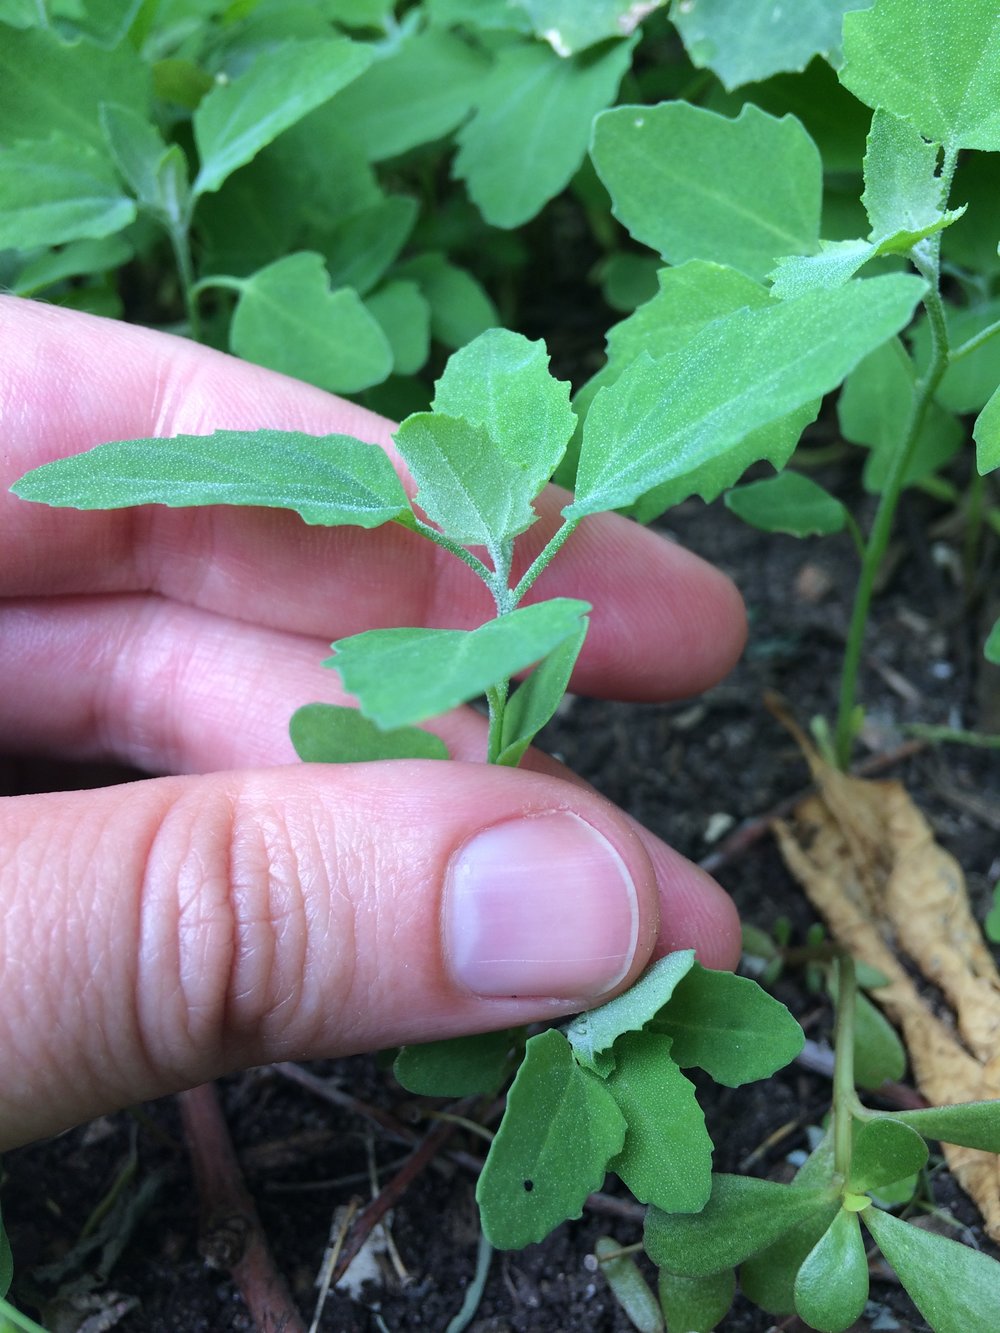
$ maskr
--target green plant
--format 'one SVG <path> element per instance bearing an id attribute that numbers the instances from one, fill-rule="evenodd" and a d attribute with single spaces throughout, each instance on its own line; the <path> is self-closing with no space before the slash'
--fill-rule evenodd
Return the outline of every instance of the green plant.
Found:
<path id="1" fill-rule="evenodd" d="M 763 6 L 724 0 L 659 8 L 641 23 L 628 3 L 335 0 L 313 6 L 152 3 L 107 7 L 4 2 L 0 69 L 0 265 L 13 290 L 122 314 L 118 276 L 127 263 L 146 317 L 402 416 L 397 445 L 418 487 L 415 510 L 382 452 L 354 440 L 274 431 L 114 443 L 32 473 L 15 487 L 22 497 L 92 509 L 135 504 L 251 504 L 293 509 L 308 523 L 403 524 L 465 561 L 491 592 L 497 616 L 476 630 L 383 629 L 336 642 L 332 661 L 361 712 L 310 704 L 291 720 L 296 751 L 308 761 L 447 754 L 419 723 L 482 693 L 489 704 L 488 760 L 515 765 L 562 698 L 586 630 L 587 604 L 563 599 L 522 605 L 537 577 L 587 515 L 618 508 L 646 523 L 687 497 L 718 498 L 759 526 L 801 534 L 849 529 L 862 559 L 832 748 L 846 766 L 854 734 L 860 653 L 875 579 L 904 486 L 962 499 L 946 472 L 966 433 L 959 417 L 978 412 L 969 523 L 996 526 L 982 482 L 1000 464 L 996 189 L 1000 23 L 989 0 L 836 0 L 773 28 Z M 710 1145 L 684 1067 L 699 1066 L 724 1083 L 764 1077 L 794 1055 L 799 1034 L 783 1010 L 743 981 L 702 972 L 688 955 L 673 955 L 624 996 L 565 1029 L 406 1049 L 396 1072 L 409 1087 L 457 1094 L 496 1090 L 524 1054 L 479 1192 L 487 1233 L 499 1244 L 526 1244 L 578 1209 L 610 1164 L 653 1209 L 646 1243 L 664 1270 L 661 1303 L 711 1327 L 738 1263 L 744 1288 L 767 1309 L 798 1310 L 817 1329 L 846 1327 L 864 1296 L 860 1215 L 938 1333 L 971 1329 L 997 1299 L 997 1267 L 894 1221 L 869 1201 L 919 1169 L 920 1130 L 994 1150 L 997 1108 L 985 1105 L 887 1117 L 856 1101 L 854 1057 L 877 1045 L 846 961 L 837 961 L 837 1068 L 831 1134 L 792 1186 L 710 1175 Z M 598 277 L 611 304 L 632 312 L 608 332 L 606 364 L 575 395 L 548 374 L 545 346 L 489 326 L 521 319 L 527 246 L 515 232 L 568 184 L 602 254 Z M 842 388 L 837 409 L 842 436 L 866 449 L 863 484 L 880 499 L 870 530 L 800 471 L 784 471 L 824 395 Z M 575 490 L 558 530 L 522 577 L 511 579 L 514 540 L 535 521 L 532 501 L 551 477 Z M 728 1018 L 733 986 L 752 1015 L 740 1060 Z M 567 1119 L 592 1126 L 586 1153 L 557 1133 Z M 442 348 L 455 348 L 433 396 L 420 372 L 441 363 Z M 737 486 L 747 467 L 769 462 L 780 475 Z M 612 212 L 648 255 L 622 246 Z M 1000 661 L 1000 623 L 988 634 L 986 656 Z M 468 198 L 441 185 L 450 162 Z M 681 1171 L 663 1172 L 664 1143 Z M 940 1302 L 964 1289 L 968 1307 Z"/>

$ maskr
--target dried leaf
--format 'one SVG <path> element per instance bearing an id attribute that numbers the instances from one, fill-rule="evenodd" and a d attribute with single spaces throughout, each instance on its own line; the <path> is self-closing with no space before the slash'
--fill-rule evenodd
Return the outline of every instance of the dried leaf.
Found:
<path id="1" fill-rule="evenodd" d="M 963 875 L 955 859 L 935 842 L 931 828 L 902 785 L 895 782 L 870 782 L 847 775 L 825 764 L 798 728 L 782 715 L 807 757 L 818 791 L 798 805 L 791 822 L 777 821 L 774 827 L 783 858 L 837 939 L 859 961 L 886 975 L 889 983 L 872 994 L 903 1032 L 918 1086 L 933 1105 L 1000 1098 L 1000 976 L 970 909 Z M 952 1173 L 981 1210 L 990 1237 L 1000 1241 L 1000 1159 L 991 1153 L 945 1144 L 945 1153 Z M 954 1022 L 935 1016 L 898 959 L 904 953 L 943 994 L 954 1012 Z"/>

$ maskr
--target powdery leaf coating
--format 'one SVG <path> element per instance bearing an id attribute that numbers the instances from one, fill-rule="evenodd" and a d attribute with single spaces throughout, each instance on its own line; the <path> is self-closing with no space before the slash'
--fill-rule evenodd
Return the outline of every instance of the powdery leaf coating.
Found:
<path id="1" fill-rule="evenodd" d="M 606 1054 L 621 1034 L 642 1029 L 669 1000 L 679 982 L 694 967 L 694 950 L 683 950 L 670 954 L 651 965 L 629 990 L 602 1005 L 580 1014 L 565 1030 L 578 1062 L 605 1075 L 615 1066 L 610 1053 L 604 1061 L 600 1057 Z"/>
<path id="2" fill-rule="evenodd" d="M 470 631 L 406 628 L 367 631 L 332 644 L 336 656 L 323 663 L 337 670 L 346 689 L 358 698 L 361 711 L 385 729 L 422 722 L 465 702 L 545 656 L 562 641 L 579 633 L 581 616 L 590 610 L 589 604 L 569 599 L 555 599 L 526 606 Z"/>
<path id="3" fill-rule="evenodd" d="M 613 211 L 634 238 L 658 251 L 672 265 L 696 258 L 731 265 L 752 277 L 763 280 L 781 255 L 811 253 L 818 248 L 823 167 L 815 144 L 795 116 L 775 118 L 748 102 L 735 120 L 677 100 L 654 106 L 620 106 L 596 118 L 591 153 L 596 169 L 612 197 Z"/>
<path id="4" fill-rule="evenodd" d="M 1000 151 L 1000 13 L 994 0 L 879 0 L 873 8 L 845 16 L 843 35 L 845 61 L 840 79 L 860 100 L 909 121 L 926 139 L 949 147 Z"/>
<path id="5" fill-rule="evenodd" d="M 610 1160 L 621 1150 L 627 1128 L 618 1106 L 602 1080 L 579 1066 L 566 1039 L 553 1028 L 528 1040 L 524 1060 L 508 1094 L 506 1112 L 479 1179 L 476 1192 L 484 1233 L 491 1244 L 500 1249 L 520 1248 L 543 1239 L 560 1222 L 580 1216 L 588 1194 L 601 1186 Z"/>

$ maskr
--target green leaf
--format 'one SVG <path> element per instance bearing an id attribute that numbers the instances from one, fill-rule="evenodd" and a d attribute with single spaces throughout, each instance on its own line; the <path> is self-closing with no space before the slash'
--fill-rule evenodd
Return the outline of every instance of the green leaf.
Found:
<path id="1" fill-rule="evenodd" d="M 457 36 L 437 28 L 420 33 L 412 33 L 380 59 L 376 59 L 354 84 L 337 95 L 330 108 L 341 124 L 350 125 L 360 148 L 371 162 L 381 161 L 446 136 L 466 118 L 489 70 L 488 57 Z"/>
<path id="2" fill-rule="evenodd" d="M 845 63 L 839 74 L 842 82 L 860 99 L 873 107 L 881 107 L 908 122 L 927 139 L 954 148 L 973 148 L 1000 151 L 1000 17 L 994 0 L 879 0 L 873 8 L 845 16 L 843 35 Z"/>
<path id="3" fill-rule="evenodd" d="M 476 99 L 476 115 L 458 132 L 459 152 L 454 163 L 454 175 L 465 181 L 470 195 L 489 224 L 510 229 L 527 221 L 568 184 L 586 154 L 592 118 L 614 99 L 621 79 L 629 66 L 633 42 L 617 42 L 587 56 L 560 58 L 546 45 L 531 42 L 502 48 L 494 67 L 483 81 Z"/>
<path id="4" fill-rule="evenodd" d="M 984 656 L 990 663 L 1000 665 L 1000 618 L 998 618 L 987 637 L 984 646 Z"/>
<path id="5" fill-rule="evenodd" d="M 500 751 L 495 762 L 507 766 L 516 766 L 539 731 L 552 717 L 562 701 L 587 631 L 586 621 L 576 635 L 567 639 L 550 652 L 514 692 L 509 699 L 504 712 Z"/>
<path id="6" fill-rule="evenodd" d="M 848 514 L 843 504 L 812 479 L 799 473 L 787 471 L 774 477 L 751 483 L 728 492 L 724 497 L 726 506 L 746 522 L 764 531 L 786 533 L 798 537 L 832 534 L 843 530 Z"/>
<path id="7" fill-rule="evenodd" d="M 240 297 L 230 326 L 230 349 L 243 358 L 337 393 L 353 393 L 385 379 L 392 370 L 392 351 L 384 332 L 353 289 L 345 287 L 332 292 L 322 256 L 308 252 L 290 254 L 240 282 Z"/>
<path id="8" fill-rule="evenodd" d="M 502 1082 L 508 1067 L 510 1054 L 519 1034 L 512 1029 L 402 1047 L 393 1064 L 393 1073 L 403 1087 L 416 1095 L 452 1097 L 495 1094 Z"/>
<path id="9" fill-rule="evenodd" d="M 100 110 L 101 124 L 113 158 L 123 178 L 142 206 L 170 219 L 180 221 L 184 215 L 187 191 L 186 160 L 179 148 L 168 148 L 157 128 L 146 119 L 129 108 L 116 104 L 102 103 Z M 176 162 L 181 170 L 176 176 L 170 168 Z M 178 182 L 181 188 L 179 195 L 176 189 Z"/>
<path id="10" fill-rule="evenodd" d="M 0 142 L 8 146 L 19 140 L 57 134 L 102 151 L 105 146 L 97 108 L 113 93 L 115 101 L 141 114 L 147 114 L 150 97 L 150 71 L 128 42 L 110 52 L 84 38 L 69 45 L 59 40 L 51 29 L 39 29 L 22 32 L 5 32 L 0 47 Z"/>
<path id="11" fill-rule="evenodd" d="M 602 1185 L 609 1160 L 620 1150 L 625 1136 L 625 1121 L 603 1082 L 578 1065 L 566 1040 L 553 1029 L 529 1039 L 524 1059 L 508 1095 L 506 1112 L 486 1160 L 476 1191 L 485 1236 L 496 1248 L 509 1249 L 540 1241 L 564 1220 L 580 1217 L 587 1195 Z"/>
<path id="12" fill-rule="evenodd" d="M 790 12 L 768 0 L 691 0 L 686 4 L 673 6 L 671 17 L 679 31 L 692 63 L 699 68 L 710 68 L 728 89 L 767 78 L 780 71 L 802 71 L 816 54 L 828 57 L 839 52 L 844 11 L 865 7 L 872 0 L 798 0 Z"/>
<path id="13" fill-rule="evenodd" d="M 653 1204 L 671 1213 L 695 1213 L 708 1201 L 712 1187 L 712 1145 L 694 1087 L 670 1056 L 670 1039 L 655 1032 L 631 1032 L 623 1034 L 615 1044 L 615 1068 L 605 1081 L 628 1125 L 623 1150 L 609 1164 L 640 1202 Z"/>
<path id="14" fill-rule="evenodd" d="M 389 343 L 392 351 L 394 372 L 398 374 L 414 374 L 423 367 L 429 354 L 430 338 L 430 307 L 416 283 L 406 280 L 388 282 L 365 300 L 366 307 L 379 324 Z"/>
<path id="15" fill-rule="evenodd" d="M 802 1029 L 786 1008 L 753 981 L 724 971 L 710 970 L 695 963 L 654 1019 L 655 1029 L 672 1037 L 672 1057 L 681 1067 L 700 1066 L 716 1081 L 732 1088 L 767 1077 L 794 1059 L 804 1044 Z"/>
<path id="16" fill-rule="evenodd" d="M 795 117 L 774 118 L 748 102 L 734 121 L 681 100 L 654 106 L 622 106 L 597 117 L 591 153 L 598 172 L 611 195 L 615 214 L 636 240 L 653 247 L 672 265 L 696 258 L 728 264 L 755 278 L 764 279 L 781 255 L 812 252 L 818 247 L 821 195 L 821 161 L 814 143 Z"/>
<path id="17" fill-rule="evenodd" d="M 925 284 L 910 275 L 887 275 L 755 310 L 738 311 L 705 328 L 683 350 L 654 362 L 641 355 L 614 385 L 597 395 L 585 422 L 575 502 L 563 512 L 574 518 L 631 503 L 644 493 L 693 471 L 743 441 L 756 429 L 805 406 L 836 386 L 863 356 L 907 323 Z M 742 457 L 744 467 L 756 459 L 757 450 L 746 445 Z"/>
<path id="18" fill-rule="evenodd" d="M 21 498 L 76 509 L 114 509 L 152 503 L 178 507 L 225 504 L 259 506 L 294 510 L 309 524 L 329 525 L 350 524 L 370 528 L 392 520 L 406 521 L 411 513 L 405 492 L 383 449 L 345 435 L 313 436 L 296 432 L 264 431 L 219 431 L 207 436 L 188 435 L 107 443 L 72 457 L 46 464 L 29 472 L 10 489 Z"/>
<path id="19" fill-rule="evenodd" d="M 877 1090 L 885 1080 L 899 1080 L 904 1076 L 906 1068 L 906 1051 L 896 1031 L 877 1007 L 862 994 L 856 996 L 854 1032 L 854 1076 L 856 1085 L 866 1089 Z"/>
<path id="20" fill-rule="evenodd" d="M 630 34 L 648 13 L 664 4 L 666 0 L 654 0 L 636 5 L 633 0 L 588 0 L 582 4 L 577 0 L 519 0 L 520 7 L 528 12 L 535 35 L 548 43 L 558 56 L 567 58 L 600 42 Z"/>
<path id="21" fill-rule="evenodd" d="M 942 184 L 937 174 L 939 145 L 926 141 L 912 125 L 881 107 L 873 115 L 864 166 L 865 190 L 862 197 L 871 225 L 871 240 L 877 241 L 880 254 L 892 248 L 904 253 L 916 242 L 960 217 L 965 208 L 946 213 L 942 208 Z"/>
<path id="22" fill-rule="evenodd" d="M 735 1292 L 735 1274 L 731 1269 L 699 1277 L 685 1277 L 660 1269 L 658 1284 L 660 1303 L 670 1329 L 686 1330 L 690 1333 L 708 1333 L 717 1326 L 729 1311 Z"/>
<path id="23" fill-rule="evenodd" d="M 495 328 L 484 333 L 451 357 L 437 385 L 433 405 L 435 412 L 457 417 L 488 431 L 499 476 L 492 484 L 496 492 L 508 491 L 509 502 L 521 510 L 521 530 L 535 520 L 530 504 L 552 475 L 575 428 L 577 419 L 569 404 L 569 384 L 554 379 L 549 372 L 549 357 L 543 341 L 532 342 L 517 333 Z M 486 460 L 476 459 L 477 466 L 483 466 Z"/>
<path id="24" fill-rule="evenodd" d="M 132 247 L 122 234 L 115 234 L 107 237 L 75 241 L 57 249 L 49 249 L 30 259 L 18 272 L 10 288 L 15 294 L 28 296 L 73 276 L 95 274 L 120 267 L 130 259 L 133 253 Z"/>
<path id="25" fill-rule="evenodd" d="M 806 1257 L 824 1234 L 840 1210 L 840 1202 L 832 1198 L 829 1203 L 805 1221 L 764 1249 L 744 1262 L 740 1269 L 740 1287 L 746 1297 L 767 1312 L 776 1315 L 791 1314 L 795 1309 L 794 1286 L 798 1271 Z"/>
<path id="26" fill-rule="evenodd" d="M 653 299 L 658 291 L 659 260 L 655 256 L 622 251 L 608 256 L 599 266 L 599 279 L 604 300 L 612 309 L 625 313 L 633 312 L 641 305 Z"/>
<path id="27" fill-rule="evenodd" d="M 855 1128 L 850 1174 L 850 1189 L 862 1193 L 870 1190 L 876 1193 L 883 1187 L 891 1185 L 920 1171 L 927 1161 L 928 1151 L 924 1140 L 916 1130 L 897 1120 L 878 1118 L 866 1122 Z"/>
<path id="28" fill-rule="evenodd" d="M 369 49 L 345 39 L 290 42 L 261 54 L 246 71 L 233 80 L 218 84 L 201 102 L 192 118 L 201 166 L 193 186 L 195 196 L 217 189 L 234 170 L 250 161 L 267 144 L 362 73 L 371 61 Z"/>
<path id="29" fill-rule="evenodd" d="M 1000 943 L 1000 880 L 993 887 L 992 904 L 983 921 L 983 930 L 986 937 L 991 943 Z M 988 660 L 995 663 L 1000 662 L 1000 618 L 994 625 L 984 647 L 984 654 Z"/>
<path id="30" fill-rule="evenodd" d="M 1000 1264 L 986 1255 L 954 1241 L 901 1221 L 875 1208 L 868 1208 L 863 1215 L 865 1224 L 920 1312 L 937 1333 L 995 1333 L 1000 1299 Z"/>
<path id="31" fill-rule="evenodd" d="M 973 437 L 976 443 L 976 461 L 979 474 L 984 475 L 1000 467 L 1000 386 L 993 393 L 979 414 L 973 428 Z"/>
<path id="32" fill-rule="evenodd" d="M 625 1033 L 641 1029 L 669 1000 L 677 984 L 694 966 L 694 950 L 676 951 L 654 962 L 627 991 L 602 1005 L 578 1015 L 565 1030 L 578 1062 L 604 1075 L 614 1067 L 613 1058 L 601 1061 L 599 1057 L 610 1049 L 617 1038 Z"/>
<path id="33" fill-rule="evenodd" d="M 892 1113 L 892 1119 L 909 1126 L 925 1137 L 993 1153 L 1000 1153 L 1000 1099 Z"/>
<path id="34" fill-rule="evenodd" d="M 404 628 L 367 631 L 332 644 L 336 656 L 323 664 L 336 668 L 347 690 L 358 697 L 361 711 L 385 729 L 417 723 L 440 714 L 468 700 L 535 662 L 564 640 L 580 633 L 580 618 L 591 608 L 582 601 L 555 599 L 519 609 L 470 631 Z"/>
<path id="35" fill-rule="evenodd" d="M 353 708 L 313 702 L 298 708 L 291 717 L 289 726 L 292 743 L 299 758 L 305 762 L 347 763 L 404 758 L 447 759 L 449 755 L 444 742 L 434 734 L 415 727 L 404 727 L 388 731 L 382 730 Z"/>
<path id="36" fill-rule="evenodd" d="M 868 1298 L 869 1283 L 868 1264 L 857 1213 L 841 1209 L 826 1232 L 806 1257 L 799 1270 L 794 1285 L 795 1310 L 810 1327 L 825 1333 L 842 1333 L 860 1317 Z"/>
<path id="37" fill-rule="evenodd" d="M 43 141 L 20 144 L 0 151 L 0 248 L 30 249 L 86 238 L 100 238 L 120 231 L 132 222 L 136 213 L 134 201 L 124 195 L 107 160 L 87 144 L 58 135 Z"/>
<path id="38" fill-rule="evenodd" d="M 681 1276 L 703 1276 L 734 1267 L 772 1244 L 783 1235 L 808 1224 L 813 1217 L 830 1206 L 831 1190 L 793 1186 L 751 1177 L 718 1174 L 713 1177 L 712 1195 L 699 1215 L 670 1215 L 654 1207 L 647 1213 L 644 1236 L 645 1249 L 655 1263 Z"/>
<path id="39" fill-rule="evenodd" d="M 71 0 L 66 6 L 67 16 L 75 32 L 90 37 L 104 47 L 112 48 L 118 45 L 130 30 L 145 0 L 86 0 L 86 5 L 78 5 Z"/>
<path id="40" fill-rule="evenodd" d="M 619 1304 L 638 1333 L 663 1333 L 664 1323 L 660 1307 L 631 1255 L 622 1252 L 622 1244 L 610 1237 L 602 1236 L 596 1241 L 594 1249 L 601 1271 Z"/>
<path id="41" fill-rule="evenodd" d="M 375 284 L 397 257 L 411 232 L 416 221 L 419 208 L 416 200 L 404 195 L 384 195 L 368 205 L 338 220 L 328 232 L 317 233 L 316 240 L 323 252 L 334 284 L 338 286 L 350 286 L 363 293 Z"/>
<path id="42" fill-rule="evenodd" d="M 895 452 L 902 443 L 915 394 L 916 368 L 898 338 L 892 338 L 864 358 L 848 376 L 837 405 L 840 428 L 845 439 L 872 449 L 863 474 L 865 489 L 879 494 L 887 482 Z M 963 437 L 960 424 L 937 404 L 931 403 L 904 476 L 904 485 L 912 485 L 935 473 L 959 448 Z"/>
<path id="43" fill-rule="evenodd" d="M 406 261 L 393 269 L 393 277 L 415 280 L 429 304 L 431 312 L 431 331 L 434 338 L 451 348 L 461 348 L 488 329 L 500 323 L 500 317 L 490 298 L 479 283 L 466 271 L 448 262 L 442 254 L 428 253 Z"/>

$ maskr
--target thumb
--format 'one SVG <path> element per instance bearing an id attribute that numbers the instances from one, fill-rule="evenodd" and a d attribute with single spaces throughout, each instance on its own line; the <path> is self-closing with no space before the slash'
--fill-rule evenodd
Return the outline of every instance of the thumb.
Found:
<path id="1" fill-rule="evenodd" d="M 649 958 L 659 929 L 656 873 L 631 822 L 597 795 L 551 776 L 469 764 L 400 761 L 342 766 L 310 765 L 186 778 L 166 778 L 95 791 L 12 798 L 0 804 L 0 893 L 5 904 L 0 952 L 0 1067 L 14 1072 L 0 1084 L 0 1148 L 9 1147 L 121 1106 L 202 1082 L 229 1070 L 279 1059 L 325 1057 L 552 1018 L 593 1004 L 635 978 Z"/>

